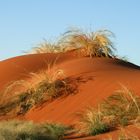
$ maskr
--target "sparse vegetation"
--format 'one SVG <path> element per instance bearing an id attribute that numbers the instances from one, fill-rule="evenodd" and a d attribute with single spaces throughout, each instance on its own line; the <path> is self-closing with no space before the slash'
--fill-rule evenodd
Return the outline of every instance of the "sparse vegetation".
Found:
<path id="1" fill-rule="evenodd" d="M 94 32 L 89 33 L 85 33 L 80 30 L 68 30 L 59 41 L 62 46 L 63 46 L 64 50 L 69 50 L 71 48 L 79 49 L 80 53 L 82 53 L 82 55 L 93 57 L 94 56 L 100 56 L 109 57 L 113 56 L 113 50 L 115 50 L 114 46 L 113 48 L 113 43 L 111 42 L 110 37 L 113 36 L 113 33 L 107 30 L 101 30 Z"/>
<path id="2" fill-rule="evenodd" d="M 135 121 L 140 115 L 140 98 L 132 93 L 132 92 L 125 87 L 123 86 L 122 90 L 116 91 L 116 93 L 110 96 L 100 104 L 100 108 L 97 110 L 93 108 L 87 109 L 84 114 L 82 111 L 80 118 L 81 116 L 80 124 L 82 124 L 83 129 L 86 133 L 94 135 L 106 132 L 121 126 L 125 126 L 130 124 L 135 123 Z"/>
<path id="3" fill-rule="evenodd" d="M 45 123 L 41 124 L 36 124 L 32 122 L 23 121 L 13 120 L 11 121 L 4 121 L 0 122 L 0 139 L 3 140 L 61 140 L 63 138 L 64 134 L 69 128 L 65 126 L 58 124 Z"/>
<path id="4" fill-rule="evenodd" d="M 115 118 L 115 122 L 120 125 L 124 125 L 123 126 L 130 124 L 128 123 L 131 123 L 131 120 L 135 120 L 140 114 L 140 98 L 132 93 L 133 92 L 127 89 L 127 88 L 123 86 L 124 87 L 120 90 L 116 91 L 116 93 L 106 99 L 102 104 L 102 112 L 107 116 L 113 116 Z"/>
<path id="5" fill-rule="evenodd" d="M 72 86 L 71 81 L 67 78 L 65 78 L 64 71 L 60 69 L 51 68 L 51 66 L 49 66 L 47 70 L 43 70 L 37 73 L 31 73 L 31 74 L 28 79 L 23 82 L 17 81 L 9 85 L 6 89 L 3 98 L 7 95 L 8 91 L 12 95 L 10 99 L 6 99 L 5 101 L 1 102 L 0 107 L 1 110 L 0 113 L 2 115 L 9 113 L 11 111 L 15 110 L 17 114 L 23 114 L 27 112 L 28 110 L 34 106 L 36 106 L 43 103 L 47 101 L 51 101 L 61 96 L 66 96 L 70 94 L 74 94 L 75 90 L 76 92 L 76 87 Z M 20 91 L 19 89 L 19 85 L 21 89 Z"/>
<path id="6" fill-rule="evenodd" d="M 97 110 L 93 108 L 88 108 L 84 114 L 83 113 L 83 112 L 79 114 L 81 118 L 80 122 L 81 130 L 82 132 L 83 130 L 85 134 L 86 133 L 90 135 L 95 135 L 107 132 L 110 130 L 109 124 L 108 124 L 105 122 L 103 122 L 103 115 L 99 110 L 99 109 Z"/>
<path id="7" fill-rule="evenodd" d="M 1 95 L 0 102 L 0 117 L 8 114 L 23 115 L 33 107 L 36 107 L 46 102 L 50 102 L 58 98 L 73 94 L 77 91 L 77 85 L 73 81 L 66 77 L 63 70 L 52 67 L 56 64 L 51 64 L 53 65 L 48 65 L 48 69 L 40 71 L 36 73 L 30 73 L 28 79 L 15 81 L 9 84 Z M 126 87 L 122 86 L 122 89 L 117 91 L 106 99 L 99 105 L 97 109 L 92 107 L 88 108 L 83 112 L 79 113 L 80 117 L 80 132 L 89 135 L 96 135 L 108 132 L 113 130 L 117 128 L 124 127 L 130 124 L 137 123 L 139 126 L 140 118 L 140 97 L 134 95 L 132 91 L 128 90 Z M 114 57 L 126 62 L 129 61 L 124 57 L 118 57 L 114 55 L 115 49 L 111 40 L 110 40 L 113 35 L 113 33 L 107 30 L 100 30 L 96 32 L 85 33 L 85 32 L 75 29 L 77 30 L 70 30 L 64 33 L 61 37 L 56 44 L 46 42 L 42 43 L 37 47 L 33 48 L 32 53 L 55 53 L 66 52 L 71 50 L 75 50 L 79 55 L 87 57 L 108 57 L 112 58 Z M 20 121 L 15 120 L 11 121 L 6 121 L 0 122 L 0 139 L 7 140 L 47 140 L 61 140 L 68 129 L 69 128 L 62 125 L 48 123 L 40 124 L 35 124 L 32 122 Z M 125 133 L 121 133 L 118 138 L 118 140 L 139 140 L 137 136 L 129 135 Z M 82 81 L 78 76 L 76 80 Z M 10 96 L 7 95 L 10 94 Z"/>
<path id="8" fill-rule="evenodd" d="M 71 86 L 71 81 L 70 81 L 66 78 L 64 78 L 64 74 L 62 70 L 58 70 L 53 73 L 53 76 L 51 72 L 50 74 L 48 73 L 42 75 L 44 75 L 37 83 L 27 90 L 21 94 L 19 95 L 20 103 L 20 109 L 21 114 L 27 111 L 32 107 L 35 105 L 39 105 L 39 104 L 47 101 L 51 101 L 61 96 L 66 96 L 70 94 L 73 94 L 76 89 L 75 87 Z M 37 75 L 38 77 L 38 74 Z"/>
<path id="9" fill-rule="evenodd" d="M 62 51 L 60 46 L 58 45 L 53 44 L 49 43 L 45 40 L 45 41 L 41 43 L 36 47 L 33 48 L 31 52 L 32 53 L 58 53 Z"/>
<path id="10" fill-rule="evenodd" d="M 100 56 L 108 57 L 112 57 L 114 56 L 113 52 L 115 49 L 112 42 L 111 42 L 110 38 L 114 36 L 113 33 L 107 30 L 99 30 L 95 32 L 86 33 L 81 30 L 77 29 L 73 30 L 69 30 L 62 35 L 61 37 L 55 45 L 52 42 L 52 44 L 45 41 L 44 43 L 39 44 L 39 46 L 38 47 L 34 47 L 31 52 L 34 53 L 55 53 L 64 52 L 72 50 L 76 50 L 80 55 L 85 56 L 91 56 L 89 57 L 97 56 L 102 57 Z"/>

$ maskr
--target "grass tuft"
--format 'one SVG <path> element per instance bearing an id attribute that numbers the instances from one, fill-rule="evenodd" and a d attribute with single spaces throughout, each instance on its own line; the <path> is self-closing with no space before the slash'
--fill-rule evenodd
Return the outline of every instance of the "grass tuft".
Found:
<path id="1" fill-rule="evenodd" d="M 23 121 L 13 120 L 11 121 L 6 121 L 0 122 L 0 139 L 3 140 L 61 140 L 63 138 L 64 134 L 68 129 L 68 127 L 63 126 L 63 125 L 47 123 L 41 124 L 36 124 L 32 122 Z"/>
<path id="2" fill-rule="evenodd" d="M 80 124 L 81 128 L 84 132 L 85 133 L 89 134 L 90 135 L 95 135 L 107 132 L 111 129 L 110 128 L 109 124 L 108 124 L 105 122 L 103 122 L 103 115 L 99 110 L 99 109 L 97 110 L 93 108 L 88 108 L 85 112 L 84 114 L 83 112 L 79 114 L 81 118 L 80 120 Z"/>
<path id="3" fill-rule="evenodd" d="M 99 30 L 95 32 L 86 33 L 78 29 L 74 30 L 70 30 L 64 33 L 62 37 L 59 41 L 59 43 L 62 47 L 63 45 L 64 50 L 70 50 L 70 48 L 75 49 L 80 49 L 80 53 L 85 56 L 89 56 L 91 57 L 96 56 L 100 56 L 109 57 L 113 56 L 113 50 L 115 50 L 115 49 L 112 42 L 111 43 L 110 37 L 113 37 L 113 33 L 107 30 Z"/>
<path id="4" fill-rule="evenodd" d="M 112 37 L 114 37 L 114 34 L 108 30 L 99 30 L 95 32 L 84 32 L 81 30 L 77 28 L 77 29 L 68 30 L 68 31 L 64 33 L 56 43 L 50 43 L 45 40 L 45 41 L 41 43 L 36 47 L 34 47 L 31 51 L 31 53 L 55 53 L 66 52 L 72 50 L 76 50 L 78 53 L 79 54 L 83 56 L 87 56 L 94 57 L 94 56 L 101 57 L 101 56 L 106 57 L 114 57 L 114 53 L 112 53 L 116 50 L 111 40 Z"/>
<path id="5" fill-rule="evenodd" d="M 115 94 L 114 94 L 106 99 L 102 104 L 102 111 L 105 115 L 110 116 L 114 116 L 115 120 L 115 121 L 118 125 L 122 125 L 123 126 L 127 125 L 132 121 L 130 120 L 135 120 L 140 114 L 140 98 L 138 96 L 134 95 L 132 91 L 128 90 L 127 88 L 123 86 L 121 90 L 116 91 Z"/>
<path id="6" fill-rule="evenodd" d="M 31 73 L 27 79 L 25 80 L 16 81 L 8 86 L 5 90 L 5 91 L 2 98 L 4 99 L 4 103 L 1 99 L 0 106 L 0 115 L 4 115 L 9 113 L 12 112 L 10 113 L 21 115 L 19 114 L 24 114 L 33 107 L 39 106 L 41 104 L 45 102 L 52 101 L 56 99 L 57 98 L 65 96 L 72 94 L 74 94 L 77 89 L 77 86 L 73 86 L 71 82 L 74 82 L 68 79 L 70 78 L 65 78 L 64 70 L 53 67 L 53 65 L 48 65 L 48 69 L 46 70 L 42 70 L 39 72 L 35 73 Z M 5 97 L 8 95 L 9 97 L 10 98 Z M 9 92 L 10 94 L 9 96 L 8 94 Z"/>
<path id="7" fill-rule="evenodd" d="M 138 119 L 140 116 L 140 97 L 137 96 L 132 93 L 132 91 L 128 90 L 126 87 L 122 86 L 122 89 L 115 92 L 115 94 L 111 95 L 100 104 L 100 108 L 98 109 L 92 108 L 94 107 L 89 108 L 84 112 L 80 113 L 80 122 L 81 128 L 84 132 L 84 133 L 92 135 L 96 135 L 98 134 L 107 132 L 117 128 L 121 126 L 127 126 L 127 125 L 136 123 L 136 120 L 138 123 Z"/>
<path id="8" fill-rule="evenodd" d="M 31 53 L 34 53 L 32 54 L 37 53 L 37 54 L 40 53 L 57 53 L 61 52 L 61 47 L 57 45 L 49 43 L 45 40 L 45 41 L 41 43 L 36 47 L 32 48 Z"/>

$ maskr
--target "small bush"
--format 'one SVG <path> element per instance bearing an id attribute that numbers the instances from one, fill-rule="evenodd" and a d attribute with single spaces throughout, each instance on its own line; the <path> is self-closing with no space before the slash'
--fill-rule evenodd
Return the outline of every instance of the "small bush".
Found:
<path id="1" fill-rule="evenodd" d="M 34 124 L 33 122 L 21 121 L 14 120 L 12 121 L 6 121 L 0 122 L 0 139 L 3 140 L 59 140 L 63 138 L 64 134 L 68 128 L 62 125 L 45 123 L 43 124 Z"/>

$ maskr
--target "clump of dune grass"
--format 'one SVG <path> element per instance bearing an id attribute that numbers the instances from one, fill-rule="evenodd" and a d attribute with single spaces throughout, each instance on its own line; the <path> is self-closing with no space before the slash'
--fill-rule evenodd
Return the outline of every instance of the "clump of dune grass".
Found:
<path id="1" fill-rule="evenodd" d="M 19 81 L 14 81 L 9 83 L 1 93 L 0 104 L 0 115 L 5 115 L 12 111 L 12 109 L 17 107 L 18 106 L 20 102 L 19 99 L 19 95 L 21 90 L 25 85 L 25 81 L 23 80 L 17 80 Z"/>
<path id="2" fill-rule="evenodd" d="M 127 88 L 123 86 L 121 90 L 116 91 L 115 94 L 114 94 L 110 96 L 101 103 L 99 109 L 92 108 L 88 109 L 84 112 L 81 113 L 80 120 L 80 125 L 82 125 L 82 128 L 85 133 L 92 135 L 96 135 L 98 134 L 107 132 L 120 127 L 129 125 L 130 124 L 134 124 L 137 119 L 139 118 L 140 114 L 140 97 L 137 96 L 132 93 L 133 92 L 127 89 Z"/>
<path id="3" fill-rule="evenodd" d="M 55 43 L 50 43 L 46 41 L 45 41 L 41 43 L 36 47 L 34 47 L 31 51 L 31 53 L 55 53 L 66 52 L 72 50 L 76 50 L 78 54 L 83 55 L 81 56 L 86 56 L 95 57 L 93 56 L 102 57 L 100 56 L 109 57 L 114 57 L 114 53 L 112 53 L 116 50 L 111 40 L 112 37 L 114 37 L 114 35 L 111 31 L 107 30 L 99 30 L 95 32 L 84 32 L 81 30 L 77 28 L 78 29 L 73 29 L 69 30 L 62 35 L 59 40 Z"/>
<path id="4" fill-rule="evenodd" d="M 115 122 L 119 125 L 123 125 L 123 126 L 127 125 L 132 122 L 131 121 L 136 119 L 140 114 L 140 97 L 137 96 L 133 94 L 133 92 L 129 90 L 125 87 L 124 88 L 124 85 L 122 89 L 115 92 L 116 93 L 106 99 L 102 104 L 102 111 L 105 115 L 109 116 L 113 116 L 115 118 Z"/>
<path id="5" fill-rule="evenodd" d="M 56 99 L 57 98 L 69 95 L 69 94 L 73 94 L 76 89 L 76 87 L 72 86 L 71 81 L 67 78 L 65 78 L 65 75 L 63 70 L 62 69 L 58 69 L 52 66 L 53 65 L 48 65 L 48 67 L 46 70 L 42 70 L 36 73 L 31 73 L 27 79 L 26 80 L 22 80 L 16 81 L 8 86 L 5 90 L 4 95 L 2 98 L 4 98 L 4 101 L 1 101 L 0 104 L 0 115 L 3 115 L 8 113 L 12 111 L 15 111 L 12 113 L 23 114 L 24 114 L 33 107 L 35 107 L 45 102 L 52 101 Z M 5 97 L 8 96 L 9 98 Z M 7 94 L 11 93 L 10 94 L 10 95 Z"/>
<path id="6" fill-rule="evenodd" d="M 4 121 L 0 122 L 0 139 L 3 140 L 61 140 L 63 137 L 65 133 L 69 128 L 63 125 L 57 124 L 48 123 L 36 124 L 30 121 L 23 121 L 13 120 L 11 121 Z"/>
<path id="7" fill-rule="evenodd" d="M 60 96 L 65 93 L 66 95 L 66 84 L 63 78 L 62 78 L 64 75 L 63 70 L 59 70 L 61 69 L 51 72 L 45 71 L 41 71 L 38 73 L 31 73 L 31 84 L 30 86 L 26 88 L 27 89 L 19 94 L 20 106 L 20 113 L 23 113 L 27 111 L 32 107 L 43 102 L 54 99 Z"/>
<path id="8" fill-rule="evenodd" d="M 102 113 L 101 113 L 99 109 L 97 110 L 93 108 L 88 108 L 83 114 L 83 112 L 79 114 L 81 118 L 80 121 L 81 132 L 83 131 L 85 133 L 91 135 L 95 135 L 107 132 L 111 129 L 110 128 L 109 124 L 108 124 L 105 122 L 103 122 L 103 117 L 104 117 Z"/>
<path id="9" fill-rule="evenodd" d="M 37 47 L 33 47 L 31 51 L 31 53 L 57 53 L 61 52 L 61 47 L 58 45 L 51 43 L 50 43 L 45 40 L 43 41 L 45 42 L 40 43 Z"/>
<path id="10" fill-rule="evenodd" d="M 28 111 L 30 108 L 41 103 L 53 100 L 61 96 L 62 95 L 67 94 L 67 88 L 64 82 L 65 81 L 58 80 L 51 83 L 46 82 L 48 81 L 43 81 L 36 86 L 36 87 L 29 89 L 21 94 L 20 95 L 19 97 L 21 106 L 20 105 L 21 109 L 21 113 Z"/>
<path id="11" fill-rule="evenodd" d="M 86 33 L 78 29 L 74 30 L 70 30 L 64 33 L 62 37 L 59 41 L 59 43 L 62 47 L 63 45 L 64 50 L 70 50 L 70 48 L 75 49 L 80 49 L 80 53 L 84 54 L 86 56 L 91 56 L 89 57 L 98 56 L 102 56 L 109 57 L 113 56 L 113 52 L 115 49 L 112 42 L 111 43 L 110 37 L 114 36 L 113 35 L 113 33 L 107 30 L 99 30 L 95 32 Z"/>
<path id="12" fill-rule="evenodd" d="M 51 101 L 61 96 L 66 96 L 72 93 L 70 89 L 72 88 L 70 84 L 68 83 L 67 79 L 64 78 L 64 71 L 60 69 L 56 69 L 58 70 L 48 71 L 50 70 L 44 71 L 40 71 L 42 72 L 35 74 L 37 73 L 32 73 L 31 76 L 32 77 L 31 81 L 33 82 L 31 86 L 25 91 L 23 92 L 19 95 L 20 103 L 20 112 L 23 113 L 27 111 L 32 107 L 44 102 Z"/>

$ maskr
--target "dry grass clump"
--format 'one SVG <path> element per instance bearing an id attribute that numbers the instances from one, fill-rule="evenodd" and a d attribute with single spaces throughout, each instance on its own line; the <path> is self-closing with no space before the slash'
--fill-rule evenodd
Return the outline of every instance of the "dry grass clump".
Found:
<path id="1" fill-rule="evenodd" d="M 109 57 L 113 56 L 113 50 L 115 50 L 114 46 L 113 48 L 113 43 L 111 42 L 110 37 L 113 36 L 113 33 L 107 30 L 100 30 L 95 32 L 85 33 L 80 30 L 70 30 L 66 32 L 59 41 L 59 43 L 63 46 L 64 50 L 70 49 L 71 48 L 79 49 L 80 53 L 82 53 L 82 55 L 93 57 L 94 56 L 104 56 L 106 57 L 111 56 Z"/>
<path id="2" fill-rule="evenodd" d="M 81 118 L 80 121 L 80 127 L 81 131 L 79 132 L 83 133 L 83 132 L 89 135 L 95 135 L 107 132 L 111 129 L 110 128 L 109 124 L 103 121 L 103 117 L 104 117 L 102 113 L 101 113 L 99 109 L 97 110 L 93 108 L 88 108 L 83 114 L 83 112 L 79 114 Z"/>
<path id="3" fill-rule="evenodd" d="M 102 112 L 107 116 L 113 116 L 115 119 L 116 124 L 125 126 L 126 125 L 127 125 L 137 118 L 140 114 L 140 97 L 137 96 L 133 94 L 133 92 L 129 90 L 125 87 L 124 88 L 124 85 L 122 89 L 115 92 L 116 93 L 106 99 L 102 104 Z"/>
<path id="4" fill-rule="evenodd" d="M 76 87 L 72 86 L 71 81 L 67 78 L 65 78 L 65 75 L 63 70 L 62 69 L 52 68 L 53 67 L 49 65 L 47 70 L 43 70 L 37 73 L 32 73 L 30 74 L 28 79 L 23 81 L 20 84 L 20 81 L 17 81 L 8 86 L 5 91 L 3 95 L 4 101 L 1 101 L 0 104 L 0 115 L 3 115 L 8 113 L 14 110 L 18 114 L 22 114 L 26 113 L 29 109 L 33 107 L 48 101 L 52 101 L 57 98 L 64 96 L 75 93 Z M 9 96 L 9 98 L 4 98 L 8 95 Z M 11 93 L 9 95 L 7 94 Z"/>
<path id="5" fill-rule="evenodd" d="M 99 109 L 97 110 L 93 108 L 87 109 L 84 113 L 82 112 L 80 116 L 81 117 L 80 124 L 83 127 L 81 127 L 85 133 L 92 135 L 94 135 L 106 132 L 118 128 L 116 127 L 125 126 L 134 123 L 140 115 L 140 97 L 139 97 L 135 95 L 129 90 L 125 87 L 123 86 L 122 90 L 116 91 L 115 94 L 114 94 L 110 96 L 105 100 L 101 103 Z"/>
<path id="6" fill-rule="evenodd" d="M 60 97 L 60 96 L 68 94 L 68 93 L 67 89 L 69 85 L 66 84 L 65 80 L 60 78 L 60 74 L 61 76 L 63 75 L 63 71 L 62 70 L 58 70 L 54 73 L 49 75 L 50 74 L 43 72 L 45 73 L 36 74 L 32 74 L 33 78 L 32 80 L 37 78 L 36 82 L 31 85 L 31 87 L 24 92 L 19 95 L 20 103 L 20 112 L 18 113 L 23 113 L 27 111 L 32 107 L 41 103 L 48 101 L 54 100 L 56 98 Z M 41 78 L 42 76 L 42 80 Z"/>
<path id="7" fill-rule="evenodd" d="M 31 53 L 57 53 L 61 52 L 61 47 L 58 45 L 53 44 L 49 43 L 46 41 L 45 41 L 41 43 L 36 47 L 32 48 Z"/>
<path id="8" fill-rule="evenodd" d="M 32 122 L 23 121 L 13 120 L 11 121 L 4 121 L 0 122 L 0 139 L 3 140 L 59 140 L 63 139 L 63 137 L 65 133 L 69 128 L 65 126 L 58 124 L 46 123 L 40 124 L 36 124 Z"/>
<path id="9" fill-rule="evenodd" d="M 113 33 L 108 30 L 99 30 L 95 32 L 86 33 L 79 29 L 71 30 L 69 30 L 63 34 L 60 38 L 57 43 L 53 44 L 54 43 L 49 43 L 46 41 L 43 43 L 39 44 L 39 46 L 38 47 L 34 47 L 31 52 L 34 53 L 53 53 L 66 52 L 72 50 L 77 50 L 78 53 L 83 56 L 88 56 L 92 57 L 95 56 L 102 57 L 100 56 L 108 57 L 112 57 L 114 56 L 113 52 L 115 49 L 112 42 L 111 41 L 111 37 L 115 36 L 113 34 Z"/>
<path id="10" fill-rule="evenodd" d="M 3 91 L 1 91 L 0 106 L 0 115 L 5 115 L 12 111 L 12 109 L 17 107 L 19 104 L 20 103 L 19 98 L 20 90 L 21 92 L 24 87 L 25 89 L 24 85 L 25 87 L 25 81 L 23 80 L 17 80 L 19 81 L 10 82 Z"/>

